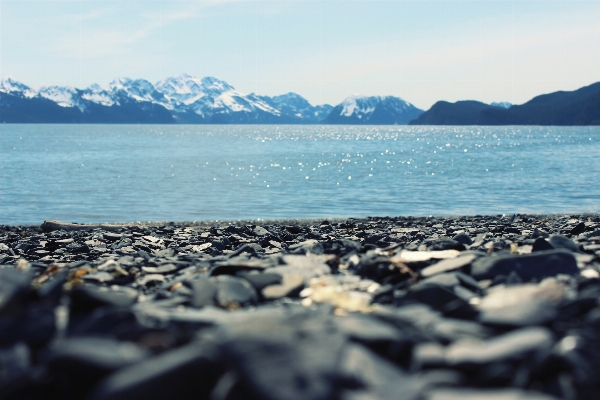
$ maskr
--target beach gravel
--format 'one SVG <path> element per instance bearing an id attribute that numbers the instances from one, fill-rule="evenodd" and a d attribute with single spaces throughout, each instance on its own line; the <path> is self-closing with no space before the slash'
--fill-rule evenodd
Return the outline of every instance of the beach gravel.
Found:
<path id="1" fill-rule="evenodd" d="M 132 224 L 78 224 L 47 221 L 40 226 L 0 226 L 0 399 L 203 399 L 344 400 L 377 399 L 437 400 L 597 399 L 600 386 L 600 214 L 542 215 L 510 215 L 446 217 L 374 217 L 354 219 Z"/>

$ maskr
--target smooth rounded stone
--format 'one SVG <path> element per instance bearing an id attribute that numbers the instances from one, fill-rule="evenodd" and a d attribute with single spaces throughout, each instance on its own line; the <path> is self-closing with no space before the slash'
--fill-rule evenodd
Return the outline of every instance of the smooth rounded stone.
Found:
<path id="1" fill-rule="evenodd" d="M 224 308 L 235 308 L 248 305 L 255 304 L 258 300 L 256 291 L 249 282 L 242 278 L 234 277 L 226 275 L 220 275 L 209 279 L 214 282 L 217 287 L 217 292 L 215 297 L 217 304 Z"/>
<path id="2" fill-rule="evenodd" d="M 475 254 L 467 254 L 467 255 L 456 257 L 458 258 L 448 259 L 442 260 L 420 271 L 421 277 L 427 278 L 437 274 L 447 272 L 466 267 L 472 263 L 477 257 Z"/>
<path id="3" fill-rule="evenodd" d="M 127 307 L 135 303 L 138 297 L 138 292 L 132 288 L 114 286 L 107 288 L 100 288 L 92 286 L 81 286 L 73 289 L 70 294 L 71 301 L 70 308 L 72 312 L 86 312 L 102 306 Z"/>
<path id="4" fill-rule="evenodd" d="M 191 305 L 194 307 L 199 308 L 215 304 L 215 298 L 218 290 L 217 286 L 213 281 L 206 279 L 197 279 L 190 282 L 191 287 L 193 292 L 192 297 Z"/>
<path id="5" fill-rule="evenodd" d="M 490 289 L 487 296 L 483 297 L 477 307 L 480 312 L 479 321 L 487 325 L 510 326 L 523 326 L 544 324 L 555 319 L 558 311 L 558 305 L 564 300 L 567 293 L 565 287 L 554 280 L 548 280 L 538 284 L 526 284 L 510 286 L 500 286 Z"/>
<path id="6" fill-rule="evenodd" d="M 576 260 L 572 253 L 562 249 L 550 250 L 523 255 L 509 255 L 493 256 L 481 258 L 473 262 L 471 270 L 471 274 L 476 280 L 491 279 L 499 275 L 507 275 L 514 271 L 525 281 L 555 276 L 559 274 L 574 275 L 578 275 L 579 271 Z"/>
<path id="7" fill-rule="evenodd" d="M 518 389 L 484 389 L 462 388 L 438 388 L 427 392 L 422 398 L 422 400 L 559 400 L 552 396 L 537 392 Z"/>
<path id="8" fill-rule="evenodd" d="M 263 288 L 261 293 L 263 298 L 266 300 L 274 300 L 286 297 L 297 297 L 305 286 L 305 277 L 299 274 L 297 275 L 287 273 L 287 274 L 280 275 L 276 273 L 271 273 L 271 275 L 279 275 L 281 280 L 280 283 L 269 285 Z"/>
<path id="9" fill-rule="evenodd" d="M 462 233 L 454 236 L 452 239 L 453 240 L 457 242 L 466 246 L 469 246 L 473 244 L 473 243 L 472 239 L 466 234 Z"/>
<path id="10" fill-rule="evenodd" d="M 99 384 L 90 397 L 93 400 L 164 399 L 168 398 L 183 399 L 208 399 L 209 395 L 223 371 L 223 367 L 212 359 L 211 354 L 196 343 L 191 344 L 168 351 L 131 366 L 124 368 L 109 376 Z"/>
<path id="11" fill-rule="evenodd" d="M 551 235 L 548 241 L 554 248 L 559 249 L 565 249 L 571 251 L 575 253 L 579 253 L 580 251 L 579 247 L 570 239 L 566 237 L 559 235 Z"/>
<path id="12" fill-rule="evenodd" d="M 555 249 L 555 247 L 542 237 L 537 237 L 532 245 L 531 252 L 536 252 Z"/>
<path id="13" fill-rule="evenodd" d="M 549 329 L 541 327 L 531 327 L 518 330 L 486 340 L 481 341 L 477 341 L 470 339 L 455 342 L 447 347 L 445 353 L 445 360 L 450 365 L 462 368 L 475 368 L 492 363 L 499 362 L 514 362 L 530 358 L 537 354 L 549 351 L 554 343 L 554 337 Z"/>

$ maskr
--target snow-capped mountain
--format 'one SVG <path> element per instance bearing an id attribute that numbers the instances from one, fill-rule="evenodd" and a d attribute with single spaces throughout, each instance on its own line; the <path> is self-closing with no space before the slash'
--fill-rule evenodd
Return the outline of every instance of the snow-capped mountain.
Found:
<path id="1" fill-rule="evenodd" d="M 37 92 L 37 95 L 52 101 L 62 107 L 76 107 L 83 111 L 86 109 L 85 101 L 81 101 L 83 100 L 79 91 L 72 87 L 49 86 L 43 87 Z"/>
<path id="2" fill-rule="evenodd" d="M 305 99 L 294 93 L 274 97 L 260 96 L 253 94 L 245 95 L 226 82 L 213 77 L 197 78 L 188 74 L 183 74 L 176 77 L 171 77 L 153 84 L 143 79 L 117 78 L 105 86 L 94 84 L 84 89 L 78 89 L 71 87 L 51 86 L 43 87 L 36 91 L 11 78 L 0 81 L 0 96 L 4 95 L 5 105 L 13 97 L 38 99 L 45 99 L 64 109 L 63 115 L 68 108 L 70 114 L 69 121 L 73 119 L 72 110 L 77 109 L 82 115 L 83 120 L 103 121 L 110 122 L 109 115 L 126 108 L 152 109 L 162 115 L 166 112 L 171 116 L 171 122 L 190 123 L 316 123 L 324 119 L 331 108 L 331 105 L 313 106 Z M 119 122 L 127 117 L 121 111 Z M 138 110 L 136 119 L 144 113 Z M 21 100 L 20 107 L 25 106 Z M 105 108 L 111 109 L 109 113 Z"/>
<path id="3" fill-rule="evenodd" d="M 272 107 L 280 110 L 282 114 L 292 118 L 297 118 L 307 122 L 321 121 L 327 117 L 327 116 L 333 108 L 331 105 L 326 104 L 317 106 L 313 106 L 303 97 L 295 93 L 290 92 L 286 94 L 272 97 L 266 96 L 257 96 Z"/>
<path id="4" fill-rule="evenodd" d="M 267 122 L 273 122 L 281 117 L 281 111 L 271 106 L 256 96 L 243 94 L 227 83 L 212 77 L 207 77 L 200 79 L 187 74 L 183 74 L 177 77 L 171 77 L 157 83 L 155 88 L 165 96 L 165 101 L 160 104 L 173 111 L 176 117 L 186 122 L 259 122 L 263 120 Z"/>
<path id="5" fill-rule="evenodd" d="M 513 104 L 508 102 L 493 102 L 489 105 L 496 107 L 498 107 L 506 109 L 510 108 Z"/>
<path id="6" fill-rule="evenodd" d="M 113 97 L 118 96 L 127 98 L 142 102 L 149 102 L 163 105 L 168 102 L 164 95 L 158 91 L 156 89 L 149 81 L 142 79 L 133 80 L 129 78 L 117 78 L 110 83 L 108 87 L 113 96 Z"/>
<path id="7" fill-rule="evenodd" d="M 84 89 L 65 86 L 46 86 L 35 90 L 9 77 L 0 81 L 0 120 L 14 122 L 28 121 L 45 122 L 49 118 L 54 122 L 130 123 L 288 123 L 405 124 L 423 112 L 398 97 L 381 97 L 351 96 L 335 108 L 328 104 L 313 106 L 303 97 L 295 93 L 289 93 L 274 97 L 242 93 L 226 82 L 213 77 L 198 78 L 186 73 L 161 80 L 155 84 L 143 79 L 117 78 L 105 86 L 94 84 Z"/>
<path id="8" fill-rule="evenodd" d="M 17 94 L 20 96 L 29 97 L 33 97 L 36 93 L 29 87 L 15 80 L 10 76 L 1 80 L 0 81 L 0 92 L 13 94 Z"/>
<path id="9" fill-rule="evenodd" d="M 344 100 L 342 103 L 333 108 L 327 117 L 323 122 L 331 124 L 406 124 L 417 117 L 424 112 L 400 98 L 391 96 L 372 96 L 352 95 Z"/>

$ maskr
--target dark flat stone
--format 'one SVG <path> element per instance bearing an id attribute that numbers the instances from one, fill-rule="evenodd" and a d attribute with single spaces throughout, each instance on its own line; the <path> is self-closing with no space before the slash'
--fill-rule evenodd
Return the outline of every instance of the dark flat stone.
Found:
<path id="1" fill-rule="evenodd" d="M 547 240 L 542 237 L 537 237 L 539 238 L 536 238 L 532 246 L 532 252 L 536 252 L 555 249 L 554 248 Z"/>
<path id="2" fill-rule="evenodd" d="M 474 278 L 479 280 L 484 279 L 492 279 L 498 275 L 507 275 L 514 271 L 523 279 L 526 281 L 554 276 L 559 274 L 578 275 L 579 271 L 575 258 L 570 251 L 561 250 L 553 250 L 541 251 L 533 254 L 516 256 L 508 255 L 481 258 L 473 262 L 471 273 Z"/>
<path id="3" fill-rule="evenodd" d="M 195 343 L 169 351 L 123 369 L 111 375 L 99 384 L 90 398 L 94 400 L 109 399 L 115 400 L 144 399 L 163 399 L 167 398 L 188 399 L 208 399 L 211 391 L 222 372 L 222 367 L 208 356 L 206 352 Z"/>

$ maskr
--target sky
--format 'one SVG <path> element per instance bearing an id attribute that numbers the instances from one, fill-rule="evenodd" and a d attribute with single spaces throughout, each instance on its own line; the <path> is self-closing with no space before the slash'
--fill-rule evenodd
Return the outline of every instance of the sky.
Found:
<path id="1" fill-rule="evenodd" d="M 292 92 L 302 95 L 313 104 L 338 104 L 351 94 L 398 96 L 426 110 L 437 101 L 479 100 L 484 102 L 503 101 L 521 104 L 539 94 L 562 90 L 573 90 L 600 80 L 600 1 L 516 1 L 472 0 L 468 1 L 384 0 L 215 1 L 98 1 L 70 0 L 56 1 L 0 0 L 0 77 L 10 76 L 34 88 L 46 85 L 66 85 L 83 88 L 95 83 L 105 85 L 117 77 L 143 78 L 153 83 L 168 77 L 187 73 L 198 77 L 211 76 L 224 80 L 241 92 L 272 96 Z"/>

